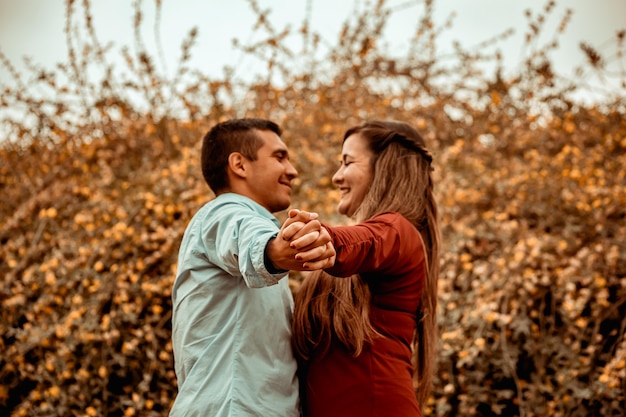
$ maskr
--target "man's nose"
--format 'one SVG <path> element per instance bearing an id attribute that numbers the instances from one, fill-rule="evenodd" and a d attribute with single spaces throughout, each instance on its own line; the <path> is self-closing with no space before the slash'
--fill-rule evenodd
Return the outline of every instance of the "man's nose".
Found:
<path id="1" fill-rule="evenodd" d="M 298 172 L 294 166 L 288 160 L 287 165 L 287 176 L 288 174 L 291 178 L 295 178 L 298 176 Z"/>

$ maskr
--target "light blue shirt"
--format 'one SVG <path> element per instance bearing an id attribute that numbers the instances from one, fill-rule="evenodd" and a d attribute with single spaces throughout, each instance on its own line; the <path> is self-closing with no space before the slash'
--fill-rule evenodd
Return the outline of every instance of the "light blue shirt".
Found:
<path id="1" fill-rule="evenodd" d="M 178 384 L 178 393 L 169 417 L 191 416 L 224 417 L 297 417 L 299 413 L 297 366 L 291 347 L 291 321 L 293 309 L 293 300 L 286 273 L 272 274 L 265 268 L 264 255 L 267 242 L 278 233 L 279 223 L 269 211 L 250 199 L 237 194 L 222 194 L 202 207 L 191 220 L 184 234 L 179 253 L 178 268 L 172 294 L 173 307 L 172 334 L 175 368 Z"/>

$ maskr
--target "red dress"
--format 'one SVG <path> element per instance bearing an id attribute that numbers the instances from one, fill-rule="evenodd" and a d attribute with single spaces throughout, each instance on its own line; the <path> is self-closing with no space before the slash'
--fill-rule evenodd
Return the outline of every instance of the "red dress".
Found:
<path id="1" fill-rule="evenodd" d="M 329 352 L 322 357 L 315 354 L 302 370 L 301 381 L 304 415 L 308 417 L 417 417 L 421 415 L 415 396 L 412 377 L 411 344 L 416 326 L 416 314 L 418 310 L 426 273 L 425 255 L 422 241 L 416 228 L 398 213 L 385 213 L 355 226 L 326 227 L 333 238 L 337 254 L 337 262 L 328 272 L 333 275 L 343 277 L 359 273 L 370 285 L 372 300 L 370 319 L 374 328 L 385 337 L 378 337 L 355 358 L 336 340 L 332 340 Z"/>

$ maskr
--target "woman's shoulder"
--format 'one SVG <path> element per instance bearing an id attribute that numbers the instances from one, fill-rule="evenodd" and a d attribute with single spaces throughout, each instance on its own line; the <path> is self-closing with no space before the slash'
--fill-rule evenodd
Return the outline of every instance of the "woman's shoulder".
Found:
<path id="1" fill-rule="evenodd" d="M 386 228 L 393 229 L 393 234 L 397 236 L 400 240 L 407 239 L 421 241 L 421 236 L 418 230 L 413 223 L 411 223 L 408 219 L 398 212 L 385 212 L 376 215 L 367 221 L 371 224 L 376 224 Z"/>
<path id="2" fill-rule="evenodd" d="M 396 227 L 411 229 L 415 230 L 417 233 L 417 230 L 413 224 L 405 217 L 401 214 L 397 212 L 384 212 L 374 216 L 366 221 L 370 223 L 384 223 Z"/>
<path id="3" fill-rule="evenodd" d="M 396 212 L 385 212 L 376 215 L 371 218 L 353 225 L 341 226 L 330 226 L 324 225 L 331 235 L 336 246 L 341 243 L 349 242 L 351 244 L 368 241 L 377 242 L 383 241 L 386 242 L 397 240 L 417 239 L 419 233 L 410 221 L 400 214 Z"/>

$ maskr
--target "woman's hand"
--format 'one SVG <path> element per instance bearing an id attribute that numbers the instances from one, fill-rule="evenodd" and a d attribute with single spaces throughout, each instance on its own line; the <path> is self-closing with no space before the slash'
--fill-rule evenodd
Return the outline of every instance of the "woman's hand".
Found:
<path id="1" fill-rule="evenodd" d="M 289 217 L 282 226 L 276 239 L 268 245 L 268 255 L 274 266 L 280 269 L 301 270 L 312 270 L 328 268 L 334 265 L 336 254 L 330 235 L 317 219 L 318 214 L 295 209 L 289 211 Z"/>

